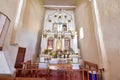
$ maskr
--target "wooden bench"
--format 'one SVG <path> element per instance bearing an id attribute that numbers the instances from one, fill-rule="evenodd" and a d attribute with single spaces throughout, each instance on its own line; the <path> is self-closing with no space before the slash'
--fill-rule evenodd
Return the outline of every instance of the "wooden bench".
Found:
<path id="1" fill-rule="evenodd" d="M 13 80 L 47 80 L 44 78 L 28 78 L 22 77 L 18 77 Z"/>
<path id="2" fill-rule="evenodd" d="M 8 77 L 2 76 L 0 76 L 0 80 L 15 80 L 13 79 L 15 78 L 11 77 L 6 76 Z"/>
<path id="3" fill-rule="evenodd" d="M 4 77 L 6 76 L 0 76 L 0 80 L 47 80 L 44 78 L 32 78 L 20 77 L 14 77 L 16 78 L 12 77 L 6 77 L 8 76 Z"/>
<path id="4" fill-rule="evenodd" d="M 91 69 L 98 69 L 98 65 L 94 63 L 86 61 L 84 61 L 84 68 Z"/>
<path id="5" fill-rule="evenodd" d="M 83 67 L 84 72 L 87 72 L 86 76 L 89 77 L 89 74 L 92 74 L 92 79 L 95 73 L 96 75 L 97 80 L 103 80 L 103 76 L 104 68 L 99 69 L 97 64 L 87 61 L 84 61 L 84 69 Z M 92 80 L 94 80 L 93 78 Z M 83 80 L 84 80 L 84 79 L 83 78 Z"/>

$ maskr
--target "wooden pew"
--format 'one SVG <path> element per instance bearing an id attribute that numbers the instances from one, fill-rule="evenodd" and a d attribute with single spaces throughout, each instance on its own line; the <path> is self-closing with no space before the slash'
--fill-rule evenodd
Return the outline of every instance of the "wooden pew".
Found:
<path id="1" fill-rule="evenodd" d="M 86 61 L 84 61 L 84 68 L 93 69 L 98 69 L 98 65 L 94 63 Z"/>
<path id="2" fill-rule="evenodd" d="M 0 76 L 0 80 L 15 80 L 13 79 L 15 78 L 11 77 Z"/>
<path id="3" fill-rule="evenodd" d="M 93 77 L 95 73 L 96 75 L 97 80 L 103 80 L 103 76 L 104 68 L 99 69 L 97 64 L 89 62 L 90 61 L 84 61 L 84 69 L 83 67 L 84 73 L 86 72 L 88 74 L 85 74 L 88 79 L 90 76 L 89 74 L 91 73 L 92 75 L 92 80 L 94 80 Z M 86 77 L 83 77 L 83 79 L 84 80 L 87 80 L 85 79 L 84 78 Z M 88 80 L 90 80 L 89 78 Z"/>
<path id="4" fill-rule="evenodd" d="M 61 64 L 49 65 L 49 69 L 40 69 L 35 67 L 35 68 L 32 67 L 29 69 L 30 68 L 26 69 L 27 68 L 23 69 L 16 69 L 16 73 L 18 73 L 18 75 L 19 75 L 21 76 L 16 76 L 17 77 L 13 80 L 24 80 L 28 79 L 29 80 L 34 80 L 32 79 L 37 80 L 44 78 L 48 80 L 93 80 L 95 79 L 90 79 L 90 71 L 92 75 L 93 74 L 95 73 L 93 72 L 96 72 L 97 80 L 103 80 L 103 73 L 104 69 L 102 68 L 103 69 L 98 69 L 98 65 L 87 61 L 84 61 L 84 67 L 80 69 L 75 70 L 71 68 L 71 65 L 69 64 Z M 19 74 L 19 70 L 21 73 Z M 22 78 L 19 78 L 20 77 Z"/>
<path id="5" fill-rule="evenodd" d="M 49 80 L 70 80 L 71 78 L 71 72 L 72 68 L 70 64 L 49 64 Z"/>
<path id="6" fill-rule="evenodd" d="M 16 77 L 25 77 L 38 78 L 47 78 L 48 80 L 49 76 L 49 69 L 39 69 L 41 68 L 37 69 L 36 68 L 30 69 L 25 69 L 17 68 L 16 71 Z"/>
<path id="7" fill-rule="evenodd" d="M 29 78 L 21 77 L 17 77 L 13 80 L 47 80 L 44 78 Z"/>

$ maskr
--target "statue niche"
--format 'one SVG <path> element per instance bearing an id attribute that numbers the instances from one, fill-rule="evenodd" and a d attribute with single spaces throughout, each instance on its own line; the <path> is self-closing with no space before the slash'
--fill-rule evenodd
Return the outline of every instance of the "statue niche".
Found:
<path id="1" fill-rule="evenodd" d="M 58 39 L 56 45 L 57 43 L 56 49 L 58 50 L 62 50 L 62 43 L 61 39 Z"/>
<path id="2" fill-rule="evenodd" d="M 63 24 L 62 27 L 63 31 L 67 31 L 67 24 Z"/>
<path id="3" fill-rule="evenodd" d="M 49 39 L 48 37 L 47 48 L 47 49 L 52 50 L 54 49 L 54 40 L 51 36 Z"/>
<path id="4" fill-rule="evenodd" d="M 70 38 L 69 37 L 65 37 L 64 42 L 65 43 L 64 46 L 65 50 L 68 50 L 70 47 Z"/>
<path id="5" fill-rule="evenodd" d="M 54 23 L 53 24 L 52 31 L 57 31 L 57 26 L 58 26 L 56 22 Z"/>

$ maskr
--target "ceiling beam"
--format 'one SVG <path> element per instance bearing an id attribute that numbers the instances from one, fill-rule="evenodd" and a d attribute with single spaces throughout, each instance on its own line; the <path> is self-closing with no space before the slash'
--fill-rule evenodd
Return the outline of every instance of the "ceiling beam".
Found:
<path id="1" fill-rule="evenodd" d="M 75 9 L 77 7 L 75 6 L 69 6 L 57 5 L 44 5 L 45 8 L 54 8 L 52 9 L 60 8 L 71 9 Z"/>

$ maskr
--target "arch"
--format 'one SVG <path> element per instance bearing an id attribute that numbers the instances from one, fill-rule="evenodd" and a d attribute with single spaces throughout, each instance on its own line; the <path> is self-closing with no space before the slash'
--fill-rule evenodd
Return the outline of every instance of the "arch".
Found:
<path id="1" fill-rule="evenodd" d="M 0 12 L 0 37 L 3 31 L 5 25 L 6 26 L 6 24 L 9 24 L 10 23 L 10 20 L 7 15 L 4 14 L 4 13 Z M 8 23 L 7 22 L 8 22 Z"/>
<path id="2" fill-rule="evenodd" d="M 4 45 L 5 37 L 7 34 L 9 28 L 10 22 L 10 20 L 8 16 L 1 12 L 0 13 L 0 46 L 3 46 Z"/>
<path id="3" fill-rule="evenodd" d="M 57 44 L 56 49 L 60 51 L 62 50 L 62 43 L 61 39 L 58 39 L 56 43 Z"/>

